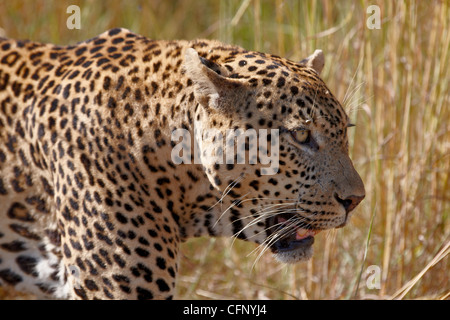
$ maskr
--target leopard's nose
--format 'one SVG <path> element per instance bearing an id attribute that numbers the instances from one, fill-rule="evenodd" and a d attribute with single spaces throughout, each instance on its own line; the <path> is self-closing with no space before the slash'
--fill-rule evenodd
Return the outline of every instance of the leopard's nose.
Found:
<path id="1" fill-rule="evenodd" d="M 346 199 L 341 199 L 336 193 L 335 195 L 335 199 L 340 203 L 341 203 L 346 211 L 346 215 L 347 214 L 351 211 L 364 199 L 365 195 L 359 196 L 354 195 L 344 198 Z"/>

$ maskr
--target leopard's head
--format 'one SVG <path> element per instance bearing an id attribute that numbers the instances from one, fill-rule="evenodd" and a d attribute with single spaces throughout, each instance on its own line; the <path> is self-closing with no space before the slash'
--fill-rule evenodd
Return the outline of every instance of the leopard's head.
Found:
<path id="1" fill-rule="evenodd" d="M 318 50 L 312 55 L 299 63 L 266 54 L 246 51 L 234 51 L 222 58 L 210 61 L 207 54 L 200 55 L 193 49 L 187 49 L 185 62 L 186 74 L 193 81 L 195 97 L 200 107 L 196 110 L 196 121 L 206 134 L 198 134 L 197 139 L 200 143 L 200 158 L 211 184 L 222 193 L 224 199 L 229 198 L 230 205 L 225 207 L 220 216 L 222 229 L 229 226 L 234 236 L 262 244 L 263 251 L 270 249 L 281 262 L 291 263 L 308 259 L 312 256 L 314 236 L 322 230 L 344 227 L 348 222 L 353 210 L 365 196 L 364 184 L 349 158 L 347 128 L 351 126 L 347 114 L 319 76 L 324 64 L 323 52 Z"/>

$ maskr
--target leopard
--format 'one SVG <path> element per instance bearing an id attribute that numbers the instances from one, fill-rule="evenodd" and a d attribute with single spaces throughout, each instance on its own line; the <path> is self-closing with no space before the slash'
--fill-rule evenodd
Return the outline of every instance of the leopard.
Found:
<path id="1" fill-rule="evenodd" d="M 212 40 L 153 40 L 123 28 L 114 28 L 86 41 L 64 46 L 27 40 L 0 39 L 0 286 L 28 292 L 40 299 L 173 299 L 176 293 L 176 279 L 180 268 L 181 244 L 193 237 L 228 237 L 254 243 L 260 254 L 270 254 L 281 263 L 291 264 L 309 260 L 313 255 L 314 237 L 320 232 L 344 227 L 365 195 L 364 185 L 349 156 L 348 128 L 354 126 L 343 107 L 319 76 L 326 62 L 322 50 L 318 50 L 303 60 L 296 61 Z M 237 151 L 226 161 L 219 161 L 224 148 Z M 246 133 L 264 131 L 271 132 L 259 140 Z M 195 125 L 222 135 L 196 133 Z M 270 168 L 263 155 L 275 155 Z M 239 138 L 243 136 L 244 146 L 231 144 Z M 187 134 L 177 138 L 172 134 L 181 129 Z M 225 140 L 223 147 L 215 148 L 220 136 Z M 227 130 L 240 133 L 227 140 Z M 260 153 L 250 157 L 258 141 Z M 190 152 L 189 146 L 197 142 L 197 151 Z"/>

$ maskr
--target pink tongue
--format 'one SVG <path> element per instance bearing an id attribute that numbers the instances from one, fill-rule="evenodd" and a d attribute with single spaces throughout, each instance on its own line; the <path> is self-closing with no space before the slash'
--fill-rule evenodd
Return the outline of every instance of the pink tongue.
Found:
<path id="1" fill-rule="evenodd" d="M 296 240 L 301 240 L 306 238 L 310 236 L 314 237 L 314 236 L 320 232 L 320 230 L 308 230 L 300 228 L 296 230 Z M 281 224 L 287 221 L 287 220 L 281 217 L 278 217 L 278 222 Z"/>
<path id="2" fill-rule="evenodd" d="M 301 240 L 306 238 L 310 236 L 314 237 L 319 231 L 308 230 L 302 229 L 301 228 L 297 230 L 296 236 L 296 240 Z"/>

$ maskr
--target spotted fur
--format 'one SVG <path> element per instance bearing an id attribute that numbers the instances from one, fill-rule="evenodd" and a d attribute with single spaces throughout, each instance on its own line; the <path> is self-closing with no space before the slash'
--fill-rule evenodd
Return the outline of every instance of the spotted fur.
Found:
<path id="1" fill-rule="evenodd" d="M 209 40 L 185 41 L 154 41 L 122 29 L 113 29 L 85 42 L 70 47 L 4 39 L 0 42 L 0 284 L 31 292 L 41 297 L 93 299 L 167 299 L 173 297 L 178 269 L 179 244 L 188 238 L 202 236 L 233 236 L 260 244 L 261 248 L 270 249 L 279 260 L 290 263 L 307 259 L 312 255 L 311 243 L 303 241 L 300 250 L 287 247 L 300 241 L 287 239 L 299 228 L 316 232 L 345 225 L 349 218 L 349 212 L 364 198 L 364 187 L 348 156 L 347 128 L 349 124 L 346 113 L 319 76 L 324 61 L 321 50 L 299 63 L 268 54 L 255 52 Z M 227 129 L 280 129 L 279 172 L 272 175 L 262 175 L 263 164 L 173 164 L 171 132 L 179 127 L 192 131 L 195 120 L 223 132 Z M 308 137 L 303 141 L 295 140 L 298 132 L 308 132 Z"/>

